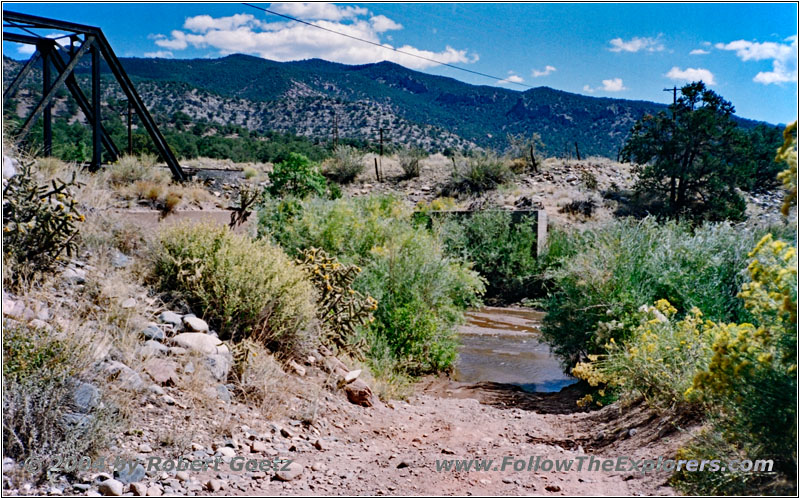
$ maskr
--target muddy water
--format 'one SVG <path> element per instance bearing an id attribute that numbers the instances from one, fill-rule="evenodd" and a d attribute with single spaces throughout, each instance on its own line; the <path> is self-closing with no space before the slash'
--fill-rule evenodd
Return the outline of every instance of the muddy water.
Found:
<path id="1" fill-rule="evenodd" d="M 489 382 L 515 384 L 530 392 L 554 392 L 577 381 L 564 373 L 560 364 L 551 352 L 550 347 L 541 340 L 538 327 L 543 316 L 542 312 L 521 308 L 507 308 L 485 307 L 467 314 L 468 322 L 460 328 L 460 341 L 459 358 L 456 365 L 455 380 L 468 383 Z"/>

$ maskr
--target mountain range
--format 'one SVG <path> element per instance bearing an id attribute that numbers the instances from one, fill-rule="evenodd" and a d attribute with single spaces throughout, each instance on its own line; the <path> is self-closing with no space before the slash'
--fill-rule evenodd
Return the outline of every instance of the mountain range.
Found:
<path id="1" fill-rule="evenodd" d="M 426 74 L 389 62 L 361 65 L 345 65 L 317 59 L 289 62 L 279 62 L 238 54 L 216 59 L 178 59 L 122 58 L 121 62 L 154 115 L 162 122 L 179 112 L 193 119 L 225 124 L 233 123 L 257 131 L 275 130 L 313 137 L 331 137 L 335 130 L 339 137 L 377 140 L 380 127 L 389 143 L 418 146 L 430 150 L 479 147 L 505 149 L 509 134 L 540 134 L 546 154 L 560 155 L 577 147 L 582 155 L 616 156 L 633 124 L 644 115 L 668 110 L 667 106 L 653 102 L 585 96 L 543 87 L 520 91 L 492 86 L 472 85 L 451 78 Z M 738 118 L 741 127 L 750 128 L 759 122 Z M 85 75 L 90 68 L 84 62 L 75 70 Z M 4 57 L 4 70 L 17 64 Z M 114 91 L 106 89 L 103 97 L 115 95 Z"/>

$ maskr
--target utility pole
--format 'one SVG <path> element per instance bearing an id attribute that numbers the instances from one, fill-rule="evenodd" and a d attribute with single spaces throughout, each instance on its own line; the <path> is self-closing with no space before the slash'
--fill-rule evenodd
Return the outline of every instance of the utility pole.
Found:
<path id="1" fill-rule="evenodd" d="M 673 105 L 672 109 L 673 121 L 675 120 L 675 113 L 677 102 L 677 92 L 678 90 L 676 86 L 672 88 L 663 89 L 663 91 L 668 92 L 672 91 L 673 95 Z"/>
<path id="2" fill-rule="evenodd" d="M 380 126 L 378 130 L 379 132 L 379 150 L 380 162 L 380 166 L 378 165 L 378 161 L 376 158 L 376 176 L 380 182 L 382 175 L 378 173 L 382 171 L 382 159 L 384 152 L 384 130 L 388 131 L 390 129 Z"/>
<path id="3" fill-rule="evenodd" d="M 336 109 L 334 106 L 333 111 L 333 146 L 334 150 L 338 148 L 338 119 L 336 111 Z"/>

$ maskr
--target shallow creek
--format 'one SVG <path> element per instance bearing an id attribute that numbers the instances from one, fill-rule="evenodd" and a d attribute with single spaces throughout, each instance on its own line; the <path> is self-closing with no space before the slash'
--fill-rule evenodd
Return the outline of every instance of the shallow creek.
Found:
<path id="1" fill-rule="evenodd" d="M 558 360 L 552 353 L 548 344 L 542 341 L 539 329 L 543 313 L 532 309 L 516 308 L 485 307 L 467 313 L 467 323 L 460 328 L 460 341 L 459 356 L 454 377 L 456 381 L 470 383 L 489 382 L 514 384 L 529 392 L 556 392 L 578 380 L 564 373 Z"/>

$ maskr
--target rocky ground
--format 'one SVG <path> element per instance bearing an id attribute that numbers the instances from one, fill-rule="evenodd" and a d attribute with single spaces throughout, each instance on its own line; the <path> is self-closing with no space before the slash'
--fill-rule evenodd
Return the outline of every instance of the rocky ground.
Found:
<path id="1" fill-rule="evenodd" d="M 98 406 L 113 404 L 128 416 L 128 425 L 103 455 L 110 462 L 119 456 L 142 464 L 117 471 L 109 469 L 52 474 L 50 482 L 33 483 L 22 470 L 26 464 L 3 459 L 3 492 L 12 495 L 446 495 L 672 495 L 665 472 L 645 474 L 634 471 L 591 472 L 490 470 L 437 472 L 437 460 L 491 459 L 496 466 L 507 456 L 528 461 L 531 456 L 552 459 L 632 457 L 637 460 L 671 456 L 696 428 L 690 422 L 650 411 L 641 405 L 611 406 L 590 412 L 577 410 L 580 388 L 570 387 L 555 394 L 527 394 L 507 385 L 462 385 L 445 378 L 423 379 L 406 401 L 381 400 L 372 393 L 370 375 L 322 350 L 275 366 L 266 374 L 275 400 L 255 402 L 237 388 L 230 375 L 240 352 L 223 342 L 189 309 L 167 305 L 136 278 L 138 236 L 125 236 L 128 225 L 146 225 L 131 214 L 138 209 L 148 216 L 155 214 L 147 206 L 131 209 L 118 200 L 88 218 L 105 221 L 95 230 L 130 238 L 131 254 L 83 255 L 70 261 L 45 290 L 16 295 L 3 291 L 4 326 L 18 322 L 65 331 L 83 326 L 104 339 L 93 344 L 91 379 L 76 383 L 67 417 L 81 421 Z M 582 161 L 547 160 L 538 173 L 520 176 L 514 184 L 477 197 L 459 200 L 459 207 L 545 208 L 553 224 L 595 224 L 612 217 L 617 203 L 603 197 L 603 191 L 628 189 L 634 183 L 630 166 L 592 158 Z M 398 193 L 413 203 L 435 199 L 449 174 L 447 157 L 434 156 L 424 160 L 420 178 L 403 180 L 397 162 L 383 158 L 383 181 L 376 182 L 374 170 L 367 169 L 344 191 L 354 197 L 376 192 Z M 193 167 L 212 199 L 185 210 L 214 212 L 221 223 L 227 218 L 226 206 L 235 201 L 237 188 L 244 182 L 263 185 L 269 165 L 258 165 L 256 177 L 245 180 L 240 165 L 225 169 L 198 161 Z M 152 458 L 174 459 L 182 457 L 218 462 L 217 469 L 175 471 L 144 468 Z M 769 194 L 750 197 L 749 212 L 754 219 L 761 219 L 781 198 Z M 271 462 L 276 459 L 291 460 L 285 468 L 231 469 L 250 460 Z M 592 215 L 563 212 L 564 207 L 581 200 L 594 200 Z M 103 330 L 112 321 L 125 334 Z"/>
<path id="2" fill-rule="evenodd" d="M 3 459 L 3 492 L 13 495 L 354 495 L 594 495 L 673 494 L 665 473 L 644 475 L 636 471 L 593 472 L 493 470 L 506 456 L 526 460 L 540 455 L 542 459 L 609 458 L 630 456 L 637 460 L 671 455 L 690 432 L 677 429 L 675 421 L 634 405 L 623 409 L 615 405 L 591 412 L 578 411 L 576 403 L 582 392 L 574 386 L 553 394 L 528 394 L 512 386 L 456 383 L 445 377 L 422 380 L 407 401 L 379 400 L 369 388 L 369 374 L 350 368 L 324 348 L 282 364 L 268 375 L 274 386 L 274 404 L 256 403 L 240 393 L 230 374 L 238 353 L 217 338 L 204 321 L 185 310 L 166 310 L 140 286 L 116 288 L 108 310 L 134 326 L 132 339 L 97 345 L 90 380 L 76 383 L 66 418 L 87 419 L 98 406 L 126 403 L 118 408 L 129 416 L 125 431 L 115 432 L 112 446 L 93 459 L 105 458 L 106 469 L 51 473 L 49 482 L 33 483 L 22 470 L 26 464 Z M 50 300 L 3 293 L 4 323 L 27 322 L 36 327 L 66 329 L 72 327 L 58 300 L 79 302 L 100 276 L 112 275 L 118 280 L 134 261 L 125 255 L 115 254 L 107 269 L 74 259 L 53 282 Z M 437 471 L 437 460 L 491 459 L 495 463 L 486 471 Z M 183 457 L 217 464 L 204 470 L 160 469 L 155 460 L 174 460 Z M 115 470 L 110 467 L 117 457 L 140 464 Z M 275 469 L 274 459 L 286 460 Z"/>

